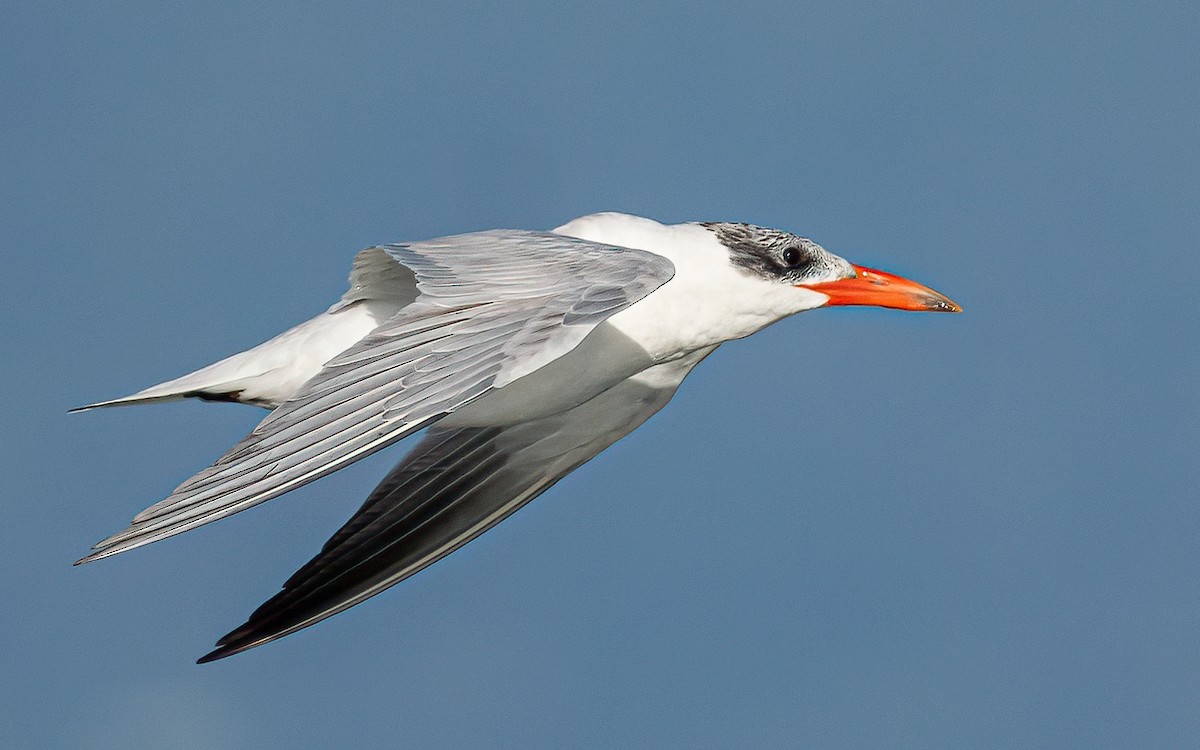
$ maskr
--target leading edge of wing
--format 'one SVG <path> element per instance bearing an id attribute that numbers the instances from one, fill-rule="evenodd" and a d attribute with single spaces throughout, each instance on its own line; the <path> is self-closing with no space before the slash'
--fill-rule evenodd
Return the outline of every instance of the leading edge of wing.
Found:
<path id="1" fill-rule="evenodd" d="M 420 293 L 418 300 L 330 362 L 291 399 L 283 404 L 214 464 L 180 485 L 169 497 L 139 513 L 128 528 L 98 543 L 78 564 L 117 554 L 207 524 L 288 492 L 373 453 L 434 422 L 488 392 L 538 368 L 570 351 L 600 322 L 658 288 L 674 274 L 670 261 L 652 254 L 544 233 L 501 230 L 382 248 L 415 272 Z"/>

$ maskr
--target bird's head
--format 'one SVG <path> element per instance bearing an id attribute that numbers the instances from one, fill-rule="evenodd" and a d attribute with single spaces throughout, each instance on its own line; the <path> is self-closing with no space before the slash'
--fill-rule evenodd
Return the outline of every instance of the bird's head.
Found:
<path id="1" fill-rule="evenodd" d="M 729 250 L 731 262 L 743 271 L 770 281 L 817 293 L 810 308 L 826 306 L 873 306 L 914 311 L 961 312 L 962 308 L 945 296 L 923 285 L 893 274 L 857 265 L 829 252 L 813 241 L 784 231 L 740 223 L 704 223 Z"/>

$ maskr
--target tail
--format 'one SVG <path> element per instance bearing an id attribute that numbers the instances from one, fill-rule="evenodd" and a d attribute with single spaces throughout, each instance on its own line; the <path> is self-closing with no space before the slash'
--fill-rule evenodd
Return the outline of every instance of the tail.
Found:
<path id="1" fill-rule="evenodd" d="M 178 378 L 155 385 L 124 397 L 102 401 L 71 409 L 71 413 L 109 407 L 172 401 L 188 398 L 197 398 L 209 401 L 237 402 L 269 407 L 275 405 L 263 399 L 259 393 L 248 395 L 246 390 L 256 391 L 261 390 L 254 387 L 266 372 L 260 367 L 254 367 L 245 355 L 251 352 L 242 352 Z"/>
<path id="2" fill-rule="evenodd" d="M 190 397 L 213 401 L 231 401 L 273 409 L 293 395 L 331 359 L 363 338 L 381 322 L 397 312 L 400 307 L 389 301 L 362 300 L 338 305 L 308 321 L 304 322 L 253 348 L 233 355 L 186 375 L 151 387 L 125 397 L 95 403 L 70 410 L 74 412 L 106 407 L 179 400 Z"/>

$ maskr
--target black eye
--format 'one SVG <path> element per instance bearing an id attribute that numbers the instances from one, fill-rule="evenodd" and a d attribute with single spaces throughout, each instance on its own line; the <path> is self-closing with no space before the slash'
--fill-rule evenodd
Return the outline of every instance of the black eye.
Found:
<path id="1" fill-rule="evenodd" d="M 784 263 L 789 266 L 794 266 L 799 263 L 801 256 L 800 251 L 794 247 L 790 247 L 783 250 L 781 257 Z"/>

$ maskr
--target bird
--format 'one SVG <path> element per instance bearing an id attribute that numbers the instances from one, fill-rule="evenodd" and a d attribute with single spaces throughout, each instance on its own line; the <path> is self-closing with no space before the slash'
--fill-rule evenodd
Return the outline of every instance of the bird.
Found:
<path id="1" fill-rule="evenodd" d="M 127 396 L 82 406 L 72 411 L 191 398 L 251 404 L 271 412 L 216 462 L 134 517 L 129 527 L 97 543 L 77 566 L 159 541 L 271 500 L 423 430 L 423 435 L 369 495 L 360 509 L 243 624 L 225 635 L 198 663 L 221 659 L 297 632 L 380 593 L 475 539 L 640 425 L 666 405 L 689 372 L 724 342 L 745 337 L 792 314 L 823 307 L 862 305 L 913 311 L 961 312 L 961 307 L 939 292 L 899 276 L 852 263 L 791 232 L 731 221 L 667 224 L 634 215 L 609 212 L 578 217 L 551 231 L 491 230 L 368 248 L 354 256 L 347 292 L 323 313 L 259 345 L 188 374 Z"/>

